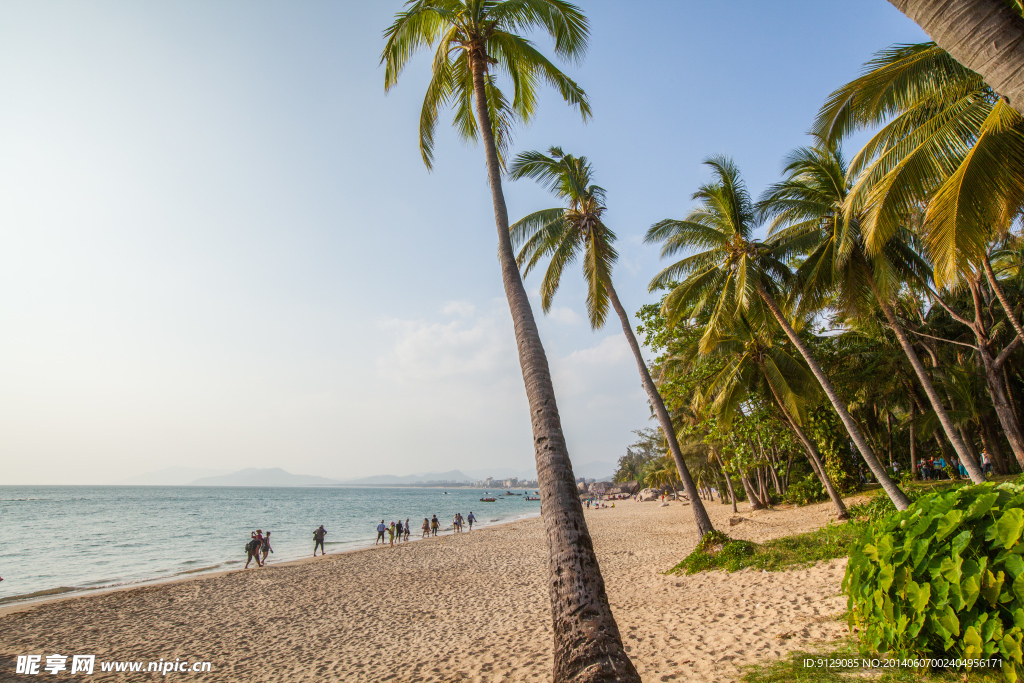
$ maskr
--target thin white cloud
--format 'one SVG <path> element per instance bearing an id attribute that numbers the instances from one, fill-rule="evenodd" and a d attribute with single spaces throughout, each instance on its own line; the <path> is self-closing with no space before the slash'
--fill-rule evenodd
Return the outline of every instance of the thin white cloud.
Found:
<path id="1" fill-rule="evenodd" d="M 476 311 L 476 307 L 472 304 L 465 301 L 451 301 L 444 305 L 441 312 L 447 315 L 456 315 L 462 317 L 472 317 Z"/>
<path id="2" fill-rule="evenodd" d="M 583 321 L 583 317 L 571 308 L 565 307 L 559 307 L 555 306 L 550 309 L 546 316 L 550 319 L 563 324 L 572 325 L 576 325 Z"/>

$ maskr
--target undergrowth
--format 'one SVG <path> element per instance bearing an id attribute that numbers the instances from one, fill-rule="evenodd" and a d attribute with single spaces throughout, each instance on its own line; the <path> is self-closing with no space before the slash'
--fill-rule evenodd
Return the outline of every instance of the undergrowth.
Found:
<path id="1" fill-rule="evenodd" d="M 748 541 L 732 539 L 723 533 L 717 531 L 706 534 L 693 552 L 667 573 L 690 574 L 717 569 L 733 572 L 748 567 L 759 570 L 779 571 L 848 555 L 851 547 L 859 538 L 863 527 L 857 523 L 849 522 L 844 524 L 830 525 L 812 532 L 775 539 L 759 544 Z"/>

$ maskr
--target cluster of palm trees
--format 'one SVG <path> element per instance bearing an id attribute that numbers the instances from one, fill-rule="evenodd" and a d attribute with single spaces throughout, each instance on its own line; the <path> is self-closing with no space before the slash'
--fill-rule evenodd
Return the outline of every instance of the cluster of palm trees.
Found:
<path id="1" fill-rule="evenodd" d="M 1024 196 L 1021 108 L 1024 103 L 1024 18 L 1001 0 L 891 0 L 936 38 L 938 45 L 905 46 L 880 54 L 863 77 L 834 93 L 818 115 L 814 145 L 794 152 L 780 181 L 754 202 L 733 162 L 720 156 L 707 160 L 713 179 L 693 195 L 697 205 L 684 220 L 661 220 L 646 235 L 668 257 L 681 257 L 656 276 L 650 286 L 666 294 L 644 329 L 664 342 L 655 382 L 612 281 L 615 235 L 603 221 L 606 197 L 587 159 L 556 148 L 509 157 L 512 126 L 535 116 L 540 84 L 549 84 L 586 120 L 591 112 L 586 93 L 522 35 L 534 32 L 551 37 L 557 57 L 578 62 L 586 51 L 590 30 L 582 10 L 563 0 L 410 0 L 385 32 L 385 87 L 392 88 L 415 52 L 434 48 L 430 79 L 420 116 L 420 150 L 429 169 L 439 112 L 450 107 L 455 128 L 464 139 L 483 142 L 498 238 L 501 275 L 511 312 L 530 410 L 544 523 L 549 543 L 549 589 L 554 623 L 554 681 L 639 681 L 614 621 L 576 489 L 547 362 L 522 277 L 543 264 L 542 306 L 547 311 L 566 267 L 580 260 L 588 287 L 587 307 L 592 327 L 599 328 L 613 308 L 634 354 L 654 415 L 701 534 L 713 530 L 683 448 L 697 438 L 730 448 L 710 448 L 732 492 L 725 460 L 755 454 L 766 461 L 741 479 L 750 500 L 761 499 L 787 448 L 760 437 L 786 432 L 806 453 L 808 462 L 843 514 L 828 456 L 841 449 L 840 428 L 898 509 L 910 503 L 878 458 L 879 438 L 864 418 L 880 412 L 870 401 L 882 385 L 903 380 L 912 416 L 906 421 L 894 400 L 881 402 L 891 438 L 894 416 L 951 450 L 974 480 L 983 479 L 970 437 L 986 428 L 990 452 L 1006 443 L 1017 463 L 1024 464 L 1024 442 L 1017 416 L 1022 328 L 1016 306 L 1020 268 L 1014 227 Z M 532 178 L 549 188 L 560 204 L 510 223 L 501 186 L 504 173 L 511 179 Z M 839 147 L 850 131 L 878 126 L 876 136 L 846 165 Z M 850 371 L 866 359 L 894 371 L 858 385 Z M 842 333 L 824 337 L 813 332 L 823 319 L 842 326 Z M 696 387 L 685 379 L 703 372 L 711 381 Z M 994 433 L 985 411 L 995 412 L 1001 431 Z M 840 362 L 842 348 L 865 352 Z M 512 85 L 510 98 L 498 78 Z"/>

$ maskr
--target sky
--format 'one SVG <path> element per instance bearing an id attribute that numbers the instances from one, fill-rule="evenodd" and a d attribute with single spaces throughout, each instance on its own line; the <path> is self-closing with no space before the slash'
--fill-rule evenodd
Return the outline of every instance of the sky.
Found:
<path id="1" fill-rule="evenodd" d="M 433 173 L 424 168 L 417 146 L 418 116 L 429 73 L 427 54 L 411 63 L 395 89 L 385 95 L 380 57 L 383 31 L 401 7 L 400 1 L 65 2 L 10 0 L 0 5 L 0 473 L 0 484 L 104 484 L 172 466 L 229 470 L 263 466 L 342 479 L 371 475 L 534 467 L 529 415 L 497 262 L 495 230 L 482 149 L 462 143 L 442 118 Z M 587 123 L 546 90 L 533 124 L 516 130 L 512 151 L 560 147 L 590 159 L 608 196 L 607 224 L 618 234 L 617 290 L 629 312 L 659 299 L 646 285 L 664 264 L 641 237 L 656 220 L 686 215 L 693 191 L 710 177 L 701 160 L 716 153 L 734 157 L 755 196 L 777 178 L 784 154 L 807 141 L 805 133 L 825 95 L 855 76 L 872 53 L 894 43 L 925 41 L 924 33 L 884 0 L 737 2 L 595 0 L 581 3 L 591 23 L 591 47 L 583 64 L 564 67 L 588 92 L 595 116 Z M 537 275 L 527 278 L 552 371 L 570 454 L 575 463 L 614 462 L 634 439 L 633 430 L 654 425 L 632 356 L 614 319 L 596 332 L 586 322 L 581 268 L 569 270 L 549 316 L 540 315 Z M 522 181 L 504 184 L 511 219 L 556 204 L 540 186 Z M 537 35 L 538 47 L 551 55 L 551 43 Z"/>

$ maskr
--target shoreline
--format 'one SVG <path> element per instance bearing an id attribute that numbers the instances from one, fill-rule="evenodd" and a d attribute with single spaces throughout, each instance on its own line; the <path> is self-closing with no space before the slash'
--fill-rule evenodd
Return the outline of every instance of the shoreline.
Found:
<path id="1" fill-rule="evenodd" d="M 118 585 L 90 587 L 74 587 L 62 586 L 4 598 L 0 598 L 0 617 L 40 605 L 107 594 L 208 578 L 247 570 L 244 566 L 225 568 L 225 564 L 242 564 L 242 560 L 229 560 L 210 568 L 200 568 L 183 571 L 173 575 L 139 580 Z M 481 532 L 487 529 L 540 517 L 540 513 L 536 512 L 514 517 L 496 522 L 490 522 L 477 528 Z M 328 558 L 363 552 L 374 548 L 375 544 L 367 541 L 367 545 L 360 545 L 326 553 Z M 305 562 L 313 562 L 320 557 L 304 556 L 284 560 L 268 565 L 272 567 L 282 567 L 297 566 Z M 436 538 L 456 536 L 450 527 L 440 531 Z M 401 543 L 403 547 L 414 542 L 429 541 L 433 537 L 423 538 L 414 538 L 410 534 L 410 541 Z"/>

